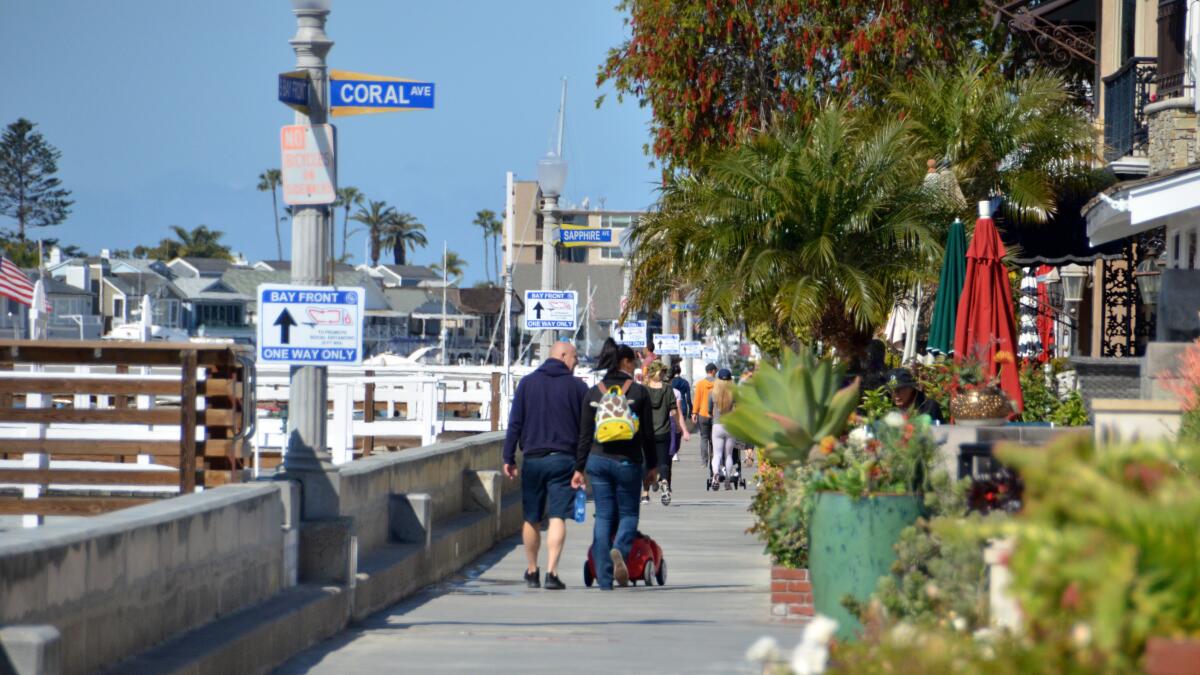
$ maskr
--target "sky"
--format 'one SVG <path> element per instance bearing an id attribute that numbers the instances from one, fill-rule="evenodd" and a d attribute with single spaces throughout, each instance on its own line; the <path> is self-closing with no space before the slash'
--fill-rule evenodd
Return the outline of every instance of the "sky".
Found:
<path id="1" fill-rule="evenodd" d="M 287 42 L 296 29 L 287 0 L 0 0 L 0 67 L 6 85 L 0 97 L 0 125 L 25 117 L 62 153 L 58 174 L 76 202 L 64 224 L 34 231 L 33 236 L 54 237 L 92 253 L 158 243 L 172 225 L 205 225 L 225 232 L 225 242 L 252 261 L 277 257 L 270 194 L 255 189 L 262 170 L 279 167 L 279 126 L 292 123 L 292 111 L 277 101 L 276 74 L 293 69 L 295 56 Z M 632 101 L 618 103 L 611 87 L 596 89 L 597 67 L 627 33 L 613 0 L 438 0 L 334 0 L 326 31 L 334 41 L 329 67 L 435 82 L 436 109 L 338 118 L 338 181 L 412 214 L 426 226 L 430 245 L 411 258 L 420 264 L 440 261 L 443 239 L 468 262 L 466 283 L 485 279 L 482 234 L 471 222 L 480 208 L 503 214 L 505 171 L 514 171 L 519 181 L 535 179 L 536 160 L 550 148 L 563 76 L 569 80 L 564 154 L 569 166 L 564 201 L 603 200 L 611 209 L 643 209 L 653 202 L 658 174 L 642 151 L 650 113 Z M 364 258 L 364 235 L 349 244 L 356 264 Z M 289 224 L 284 222 L 284 253 L 290 258 Z M 609 95 L 599 110 L 594 103 L 601 92 Z M 337 216 L 339 250 L 342 211 Z M 0 217 L 0 228 L 16 224 Z"/>

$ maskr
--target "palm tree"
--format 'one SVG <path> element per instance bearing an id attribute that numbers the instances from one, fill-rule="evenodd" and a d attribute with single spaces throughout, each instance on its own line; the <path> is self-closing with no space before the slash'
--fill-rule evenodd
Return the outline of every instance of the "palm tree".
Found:
<path id="1" fill-rule="evenodd" d="M 395 265 L 406 265 L 408 251 L 414 251 L 419 246 L 423 247 L 427 245 L 427 240 L 424 232 L 426 227 L 417 221 L 416 217 L 406 212 L 399 212 L 394 214 L 383 230 L 381 243 L 383 248 L 392 250 Z"/>
<path id="2" fill-rule="evenodd" d="M 501 263 L 499 239 L 503 234 L 504 223 L 499 218 L 493 221 L 491 233 L 493 241 L 493 246 L 494 264 L 497 271 L 497 281 L 499 282 L 506 270 L 501 270 Z"/>
<path id="3" fill-rule="evenodd" d="M 1066 83 L 1054 73 L 1040 68 L 1017 78 L 1006 77 L 997 64 L 976 56 L 966 59 L 954 68 L 925 68 L 890 94 L 890 101 L 910 123 L 920 153 L 952 172 L 965 198 L 964 209 L 993 196 L 1003 196 L 1002 208 L 1009 220 L 1043 223 L 1054 213 L 1056 199 L 1063 190 L 1093 187 L 1097 174 L 1091 169 L 1095 155 L 1095 131 L 1089 115 L 1075 104 Z"/>
<path id="4" fill-rule="evenodd" d="M 339 207 L 344 208 L 341 254 L 339 259 L 343 262 L 347 260 L 347 250 L 349 237 L 358 231 L 351 232 L 347 229 L 350 218 L 350 213 L 353 208 L 362 206 L 365 197 L 356 187 L 347 186 L 337 189 L 337 200 L 334 204 L 334 208 Z"/>
<path id="5" fill-rule="evenodd" d="M 448 251 L 445 255 L 445 272 L 447 277 L 451 280 L 456 281 L 462 277 L 467 265 L 466 261 L 459 257 L 458 254 L 452 251 Z M 436 263 L 431 265 L 431 269 L 437 273 L 441 274 L 443 270 L 441 263 Z"/>
<path id="6" fill-rule="evenodd" d="M 488 268 L 488 245 L 489 239 L 494 239 L 496 230 L 500 222 L 493 211 L 485 209 L 477 212 L 473 224 L 481 228 L 485 246 L 485 279 L 491 280 L 490 272 Z M 497 264 L 495 269 L 499 270 L 499 265 Z"/>
<path id="7" fill-rule="evenodd" d="M 178 257 L 218 258 L 228 260 L 234 260 L 230 248 L 219 241 L 224 235 L 223 231 L 213 230 L 204 225 L 200 225 L 190 231 L 177 225 L 173 225 L 169 227 L 175 238 L 163 238 L 155 249 L 142 249 L 149 257 L 164 260 L 168 260 Z M 135 248 L 135 255 L 139 249 Z"/>
<path id="8" fill-rule="evenodd" d="M 776 347 L 815 339 L 852 355 L 860 352 L 889 311 L 898 291 L 909 286 L 924 271 L 922 262 L 940 254 L 939 239 L 929 226 L 940 215 L 924 185 L 912 140 L 902 122 L 832 104 L 818 112 L 811 122 L 780 126 L 705 161 L 699 171 L 664 184 L 657 209 L 634 226 L 632 306 L 655 306 L 674 289 L 697 289 L 704 318 L 727 326 L 745 322 L 753 336 L 770 337 Z"/>
<path id="9" fill-rule="evenodd" d="M 351 219 L 366 226 L 368 233 L 370 249 L 370 261 L 372 267 L 377 266 L 382 246 L 383 231 L 396 215 L 394 207 L 389 206 L 383 201 L 368 200 L 366 204 L 360 206 L 358 212 Z"/>
<path id="10" fill-rule="evenodd" d="M 281 184 L 281 171 L 278 169 L 268 169 L 259 175 L 259 182 L 256 188 L 260 191 L 270 191 L 272 195 L 275 234 L 277 242 L 277 255 L 279 260 L 284 260 L 283 255 L 282 240 L 277 202 L 277 189 Z"/>

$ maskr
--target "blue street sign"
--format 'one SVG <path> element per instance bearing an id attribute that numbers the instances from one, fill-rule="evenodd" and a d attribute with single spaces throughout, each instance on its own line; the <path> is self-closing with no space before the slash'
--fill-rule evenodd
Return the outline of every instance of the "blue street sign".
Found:
<path id="1" fill-rule="evenodd" d="M 263 284 L 258 287 L 258 358 L 260 362 L 283 363 L 295 365 L 356 365 L 362 362 L 363 325 L 365 291 L 361 288 L 337 288 Z"/>
<path id="2" fill-rule="evenodd" d="M 599 244 L 612 244 L 612 229 L 561 225 L 560 230 L 560 241 L 565 247 L 583 246 Z"/>
<path id="3" fill-rule="evenodd" d="M 333 116 L 339 116 L 405 110 L 434 108 L 435 83 L 408 81 L 397 78 L 336 70 L 330 70 L 329 108 Z"/>
<path id="4" fill-rule="evenodd" d="M 287 105 L 307 113 L 311 83 L 307 71 L 294 71 L 286 73 L 280 73 L 278 77 L 278 100 Z"/>

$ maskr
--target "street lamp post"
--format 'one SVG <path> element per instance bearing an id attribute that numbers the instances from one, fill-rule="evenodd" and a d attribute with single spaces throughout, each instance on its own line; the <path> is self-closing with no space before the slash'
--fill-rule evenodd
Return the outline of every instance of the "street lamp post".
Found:
<path id="1" fill-rule="evenodd" d="M 337 473 L 326 445 L 327 393 L 327 369 L 323 366 L 293 366 L 290 370 L 287 442 L 283 463 L 285 474 L 301 483 L 303 491 L 303 518 L 308 519 L 338 516 Z M 295 125 L 311 125 L 327 123 L 327 73 L 326 56 L 334 44 L 325 33 L 325 24 L 330 11 L 330 0 L 291 0 L 297 21 L 297 33 L 289 42 L 296 55 L 296 68 L 308 72 L 310 82 L 307 112 L 296 112 Z M 333 283 L 327 265 L 331 210 L 328 205 L 303 205 L 294 207 L 292 222 L 292 246 L 291 283 L 298 285 L 316 286 Z"/>
<path id="2" fill-rule="evenodd" d="M 1075 263 L 1071 263 L 1059 269 L 1059 276 L 1063 285 L 1064 300 L 1068 306 L 1075 324 L 1072 330 L 1072 348 L 1069 353 L 1074 354 L 1078 347 L 1079 316 L 1078 307 L 1082 300 L 1084 288 L 1088 275 L 1088 268 Z"/>
<path id="3" fill-rule="evenodd" d="M 557 153 L 551 152 L 538 161 L 537 174 L 542 196 L 541 210 L 543 217 L 541 282 L 542 290 L 556 290 L 557 263 L 556 246 L 557 231 L 559 223 L 558 200 L 565 183 L 567 171 L 567 164 Z M 550 329 L 544 329 L 540 338 L 539 357 L 543 362 L 548 356 L 555 340 L 555 332 Z"/>

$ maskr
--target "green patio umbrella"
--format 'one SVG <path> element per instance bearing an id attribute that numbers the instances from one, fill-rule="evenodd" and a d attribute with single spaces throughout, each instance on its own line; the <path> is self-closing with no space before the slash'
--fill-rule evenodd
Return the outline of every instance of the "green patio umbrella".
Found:
<path id="1" fill-rule="evenodd" d="M 930 329 L 927 349 L 931 352 L 946 354 L 954 352 L 957 311 L 965 280 L 966 270 L 966 241 L 964 225 L 957 219 L 950 225 Z"/>

